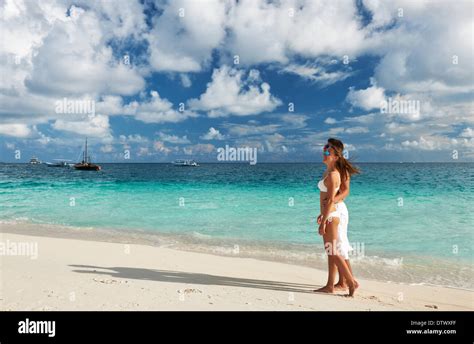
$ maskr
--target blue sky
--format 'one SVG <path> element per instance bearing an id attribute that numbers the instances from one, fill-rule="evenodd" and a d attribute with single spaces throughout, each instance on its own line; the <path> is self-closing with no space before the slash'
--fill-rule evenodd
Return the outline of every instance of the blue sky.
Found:
<path id="1" fill-rule="evenodd" d="M 258 148 L 258 162 L 280 162 L 320 161 L 322 146 L 328 137 L 337 137 L 345 142 L 349 156 L 358 161 L 474 161 L 473 52 L 472 1 L 351 1 L 347 0 L 223 1 L 43 1 L 3 1 L 0 28 L 2 33 L 0 103 L 0 162 L 27 162 L 33 154 L 45 162 L 55 158 L 78 159 L 85 137 L 89 138 L 93 159 L 102 162 L 167 162 L 179 158 L 193 158 L 199 161 L 217 162 L 217 148 L 226 146 Z M 57 103 L 63 101 L 73 105 L 94 104 L 94 112 L 71 109 L 58 111 Z"/>

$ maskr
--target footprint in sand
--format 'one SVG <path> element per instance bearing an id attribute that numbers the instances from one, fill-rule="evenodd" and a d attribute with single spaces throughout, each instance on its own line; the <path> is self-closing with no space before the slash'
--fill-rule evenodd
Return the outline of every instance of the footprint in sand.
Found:
<path id="1" fill-rule="evenodd" d="M 438 306 L 436 305 L 425 305 L 425 307 L 429 308 L 438 309 Z"/>
<path id="2" fill-rule="evenodd" d="M 113 279 L 101 279 L 93 278 L 94 281 L 99 283 L 110 284 L 114 284 L 118 283 L 118 281 Z"/>
<path id="3" fill-rule="evenodd" d="M 197 293 L 202 293 L 202 291 L 198 289 L 190 288 L 186 288 L 188 289 L 180 290 L 176 291 L 180 294 L 184 294 Z"/>
<path id="4" fill-rule="evenodd" d="M 93 278 L 93 281 L 100 283 L 109 284 L 127 284 L 130 282 L 127 280 L 123 280 L 107 279 Z"/>

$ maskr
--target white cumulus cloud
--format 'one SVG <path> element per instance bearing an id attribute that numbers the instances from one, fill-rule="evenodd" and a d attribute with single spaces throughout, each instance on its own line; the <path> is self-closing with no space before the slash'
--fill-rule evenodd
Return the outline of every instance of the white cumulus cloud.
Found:
<path id="1" fill-rule="evenodd" d="M 215 129 L 214 127 L 210 127 L 207 133 L 201 136 L 200 138 L 204 140 L 222 140 L 225 138 L 224 135 L 221 134 L 219 130 Z"/>
<path id="2" fill-rule="evenodd" d="M 0 124 L 0 134 L 13 137 L 24 138 L 30 136 L 31 132 L 32 132 L 29 126 L 25 124 Z"/>
<path id="3" fill-rule="evenodd" d="M 349 90 L 347 97 L 348 102 L 352 105 L 356 107 L 364 109 L 364 110 L 379 109 L 381 108 L 385 101 L 385 91 L 383 88 L 376 86 L 374 79 L 371 80 L 372 85 L 366 89 L 356 90 L 352 87 Z"/>
<path id="4" fill-rule="evenodd" d="M 270 112 L 283 103 L 270 93 L 270 85 L 265 82 L 261 82 L 256 70 L 250 71 L 246 79 L 244 71 L 231 68 L 227 66 L 223 66 L 213 71 L 211 82 L 208 83 L 206 91 L 197 99 L 191 99 L 188 103 L 193 110 L 202 110 L 208 112 L 209 117 L 223 117 L 231 115 L 236 115 L 241 116 L 258 114 L 266 111 Z"/>

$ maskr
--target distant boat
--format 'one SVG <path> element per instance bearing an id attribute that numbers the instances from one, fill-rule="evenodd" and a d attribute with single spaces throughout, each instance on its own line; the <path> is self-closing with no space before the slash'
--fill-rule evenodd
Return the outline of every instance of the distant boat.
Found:
<path id="1" fill-rule="evenodd" d="M 192 160 L 179 159 L 174 161 L 171 163 L 175 166 L 180 166 L 195 167 L 199 166 L 197 162 L 193 160 Z"/>
<path id="2" fill-rule="evenodd" d="M 33 156 L 30 160 L 29 164 L 30 164 L 34 165 L 41 164 L 41 162 L 38 158 L 34 157 Z"/>
<path id="3" fill-rule="evenodd" d="M 71 167 L 73 164 L 67 162 L 71 160 L 57 159 L 53 159 L 56 161 L 54 162 L 46 162 L 46 165 L 49 167 Z"/>
<path id="4" fill-rule="evenodd" d="M 88 156 L 88 151 L 87 140 L 86 138 L 85 145 L 85 149 L 83 153 L 83 158 L 81 163 L 74 164 L 74 168 L 78 170 L 101 171 L 101 167 L 98 165 L 91 163 L 90 156 Z"/>

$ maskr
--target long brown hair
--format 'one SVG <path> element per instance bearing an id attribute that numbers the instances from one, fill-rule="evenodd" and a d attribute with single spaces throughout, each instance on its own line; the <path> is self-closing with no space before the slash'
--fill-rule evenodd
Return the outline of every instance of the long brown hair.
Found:
<path id="1" fill-rule="evenodd" d="M 338 158 L 335 165 L 336 168 L 339 172 L 343 181 L 347 179 L 348 176 L 352 176 L 354 174 L 360 174 L 360 169 L 353 165 L 350 161 L 345 158 L 343 154 L 344 148 L 344 144 L 340 140 L 333 138 L 328 138 L 328 142 L 332 147 L 335 153 Z"/>

